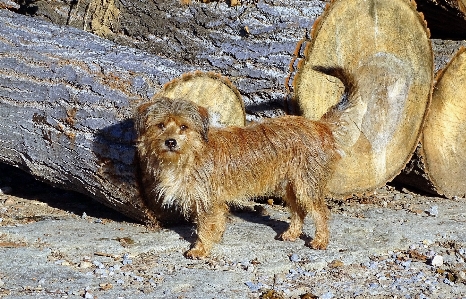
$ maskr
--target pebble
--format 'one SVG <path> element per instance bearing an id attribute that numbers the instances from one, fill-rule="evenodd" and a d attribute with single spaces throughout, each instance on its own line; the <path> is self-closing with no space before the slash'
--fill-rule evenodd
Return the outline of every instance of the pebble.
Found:
<path id="1" fill-rule="evenodd" d="M 245 283 L 252 292 L 258 292 L 260 289 L 268 287 L 260 282 L 256 284 L 250 281 L 249 281 Z"/>
<path id="2" fill-rule="evenodd" d="M 466 272 L 464 271 L 459 271 L 457 274 L 457 280 L 463 282 L 465 282 L 466 280 Z"/>
<path id="3" fill-rule="evenodd" d="M 321 299 L 332 299 L 334 297 L 333 293 L 329 292 L 326 293 L 319 297 Z"/>
<path id="4" fill-rule="evenodd" d="M 431 207 L 427 210 L 426 211 L 430 216 L 437 217 L 439 213 L 438 208 L 438 206 L 436 205 Z"/>
<path id="5" fill-rule="evenodd" d="M 132 264 L 132 260 L 129 258 L 129 254 L 125 253 L 123 256 L 122 264 L 124 265 L 128 265 Z"/>
<path id="6" fill-rule="evenodd" d="M 93 263 L 97 268 L 101 269 L 105 268 L 105 265 L 98 261 L 94 261 Z"/>
<path id="7" fill-rule="evenodd" d="M 290 256 L 290 260 L 293 262 L 297 262 L 301 261 L 300 257 L 296 254 L 295 253 Z"/>
<path id="8" fill-rule="evenodd" d="M 87 261 L 82 261 L 84 262 L 80 262 L 78 266 L 80 268 L 84 269 L 92 267 L 93 264 Z"/>
<path id="9" fill-rule="evenodd" d="M 443 264 L 443 257 L 440 255 L 435 255 L 432 259 L 430 264 L 433 266 L 438 267 L 442 266 Z"/>
<path id="10" fill-rule="evenodd" d="M 86 219 L 87 217 L 86 211 L 85 213 L 84 211 L 81 217 L 82 219 Z"/>

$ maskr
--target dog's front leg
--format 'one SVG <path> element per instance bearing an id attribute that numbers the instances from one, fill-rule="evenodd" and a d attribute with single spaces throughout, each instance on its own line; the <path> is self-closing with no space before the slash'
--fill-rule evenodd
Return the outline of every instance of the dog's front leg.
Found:
<path id="1" fill-rule="evenodd" d="M 228 209 L 225 204 L 220 204 L 222 205 L 212 207 L 210 211 L 198 213 L 196 218 L 197 230 L 197 239 L 190 250 L 185 253 L 185 257 L 193 259 L 199 259 L 207 257 L 214 244 L 219 242 L 221 239 L 225 230 L 226 216 Z"/>

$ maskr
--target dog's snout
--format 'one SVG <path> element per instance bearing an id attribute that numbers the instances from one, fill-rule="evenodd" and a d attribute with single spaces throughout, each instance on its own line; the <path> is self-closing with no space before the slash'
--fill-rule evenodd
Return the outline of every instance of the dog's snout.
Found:
<path id="1" fill-rule="evenodd" d="M 171 150 L 175 149 L 177 145 L 177 141 L 174 139 L 169 139 L 165 140 L 165 145 Z"/>

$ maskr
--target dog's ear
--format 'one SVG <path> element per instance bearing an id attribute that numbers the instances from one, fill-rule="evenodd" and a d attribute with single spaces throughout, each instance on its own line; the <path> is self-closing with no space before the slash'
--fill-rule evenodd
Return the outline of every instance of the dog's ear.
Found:
<path id="1" fill-rule="evenodd" d="M 135 126 L 136 132 L 140 135 L 144 133 L 146 129 L 145 127 L 145 123 L 148 109 L 152 103 L 145 103 L 137 107 L 134 120 L 135 122 Z"/>
<path id="2" fill-rule="evenodd" d="M 202 127 L 201 130 L 201 135 L 206 142 L 208 141 L 208 136 L 209 124 L 209 114 L 207 109 L 201 106 L 198 106 L 199 115 L 201 116 Z"/>

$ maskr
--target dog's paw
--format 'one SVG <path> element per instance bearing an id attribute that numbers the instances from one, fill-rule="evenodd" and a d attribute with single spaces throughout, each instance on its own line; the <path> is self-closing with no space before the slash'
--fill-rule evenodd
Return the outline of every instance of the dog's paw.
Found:
<path id="1" fill-rule="evenodd" d="M 207 257 L 208 254 L 204 249 L 192 248 L 185 253 L 185 257 L 191 259 L 202 259 L 206 257 Z"/>
<path id="2" fill-rule="evenodd" d="M 319 250 L 323 250 L 327 248 L 328 244 L 328 240 L 324 240 L 315 238 L 307 245 L 313 249 Z"/>
<path id="3" fill-rule="evenodd" d="M 301 234 L 301 232 L 297 231 L 299 232 L 295 231 L 287 230 L 281 234 L 279 238 L 284 241 L 295 241 Z"/>

